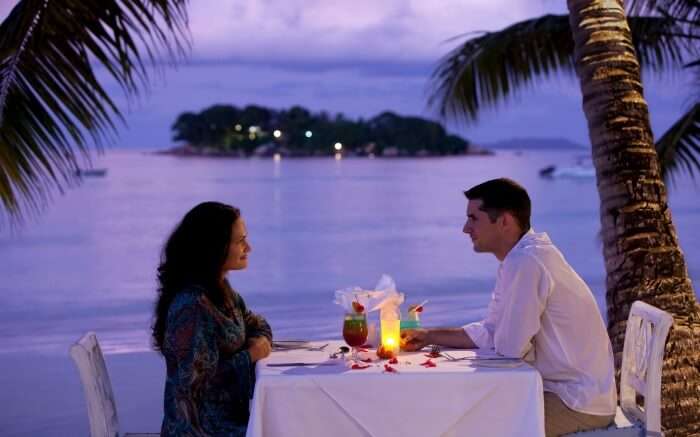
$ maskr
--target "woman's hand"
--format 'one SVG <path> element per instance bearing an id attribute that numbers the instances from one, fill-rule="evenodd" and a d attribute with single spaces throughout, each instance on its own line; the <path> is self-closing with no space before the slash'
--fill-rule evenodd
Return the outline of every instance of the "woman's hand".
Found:
<path id="1" fill-rule="evenodd" d="M 249 346 L 248 351 L 251 357 L 252 362 L 256 362 L 270 355 L 271 351 L 271 345 L 269 340 L 265 337 L 253 337 L 248 340 Z"/>

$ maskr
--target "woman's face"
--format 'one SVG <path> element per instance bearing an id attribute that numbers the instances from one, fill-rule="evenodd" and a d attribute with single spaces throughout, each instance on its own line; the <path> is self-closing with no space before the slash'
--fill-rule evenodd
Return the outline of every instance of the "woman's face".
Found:
<path id="1" fill-rule="evenodd" d="M 227 271 L 246 269 L 248 261 L 247 260 L 248 254 L 252 249 L 247 240 L 247 232 L 245 223 L 242 217 L 239 217 L 232 226 L 232 234 L 229 249 L 228 256 L 224 264 L 223 271 L 224 275 Z"/>

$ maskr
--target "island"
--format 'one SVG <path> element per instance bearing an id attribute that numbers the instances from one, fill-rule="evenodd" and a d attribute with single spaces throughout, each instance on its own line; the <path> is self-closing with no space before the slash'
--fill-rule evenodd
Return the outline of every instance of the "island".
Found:
<path id="1" fill-rule="evenodd" d="M 491 154 L 489 150 L 481 148 L 458 136 L 447 133 L 443 126 L 436 122 L 418 117 L 406 117 L 387 111 L 367 120 L 352 120 L 341 114 L 331 115 L 325 111 L 315 114 L 300 106 L 294 106 L 285 110 L 276 110 L 251 104 L 242 108 L 230 105 L 213 105 L 198 113 L 188 112 L 181 113 L 172 126 L 173 140 L 180 145 L 156 153 L 183 156 L 257 157 L 311 157 L 315 156 L 406 157 L 448 156 L 452 155 Z"/>

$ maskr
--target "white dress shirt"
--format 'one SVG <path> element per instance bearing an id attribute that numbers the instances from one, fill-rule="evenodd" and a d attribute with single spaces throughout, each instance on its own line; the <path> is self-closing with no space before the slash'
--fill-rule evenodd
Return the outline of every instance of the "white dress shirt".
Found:
<path id="1" fill-rule="evenodd" d="M 556 393 L 568 407 L 579 412 L 595 415 L 614 415 L 617 403 L 612 346 L 594 297 L 588 287 L 567 262 L 545 233 L 536 233 L 530 229 L 511 250 L 499 266 L 495 287 L 485 320 L 465 325 L 464 330 L 479 348 L 491 348 L 503 356 L 524 358 L 541 373 L 545 391 Z"/>

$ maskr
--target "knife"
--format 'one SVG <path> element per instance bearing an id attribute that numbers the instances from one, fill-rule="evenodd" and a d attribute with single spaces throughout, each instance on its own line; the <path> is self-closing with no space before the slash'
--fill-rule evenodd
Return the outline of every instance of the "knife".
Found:
<path id="1" fill-rule="evenodd" d="M 289 362 L 287 363 L 269 363 L 265 365 L 268 367 L 283 367 L 304 366 L 333 366 L 338 364 L 330 362 Z"/>

